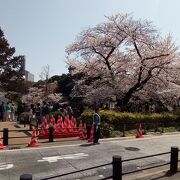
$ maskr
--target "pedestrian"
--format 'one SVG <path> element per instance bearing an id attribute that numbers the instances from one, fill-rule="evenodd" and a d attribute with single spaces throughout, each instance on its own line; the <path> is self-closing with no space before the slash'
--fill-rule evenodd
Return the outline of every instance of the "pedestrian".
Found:
<path id="1" fill-rule="evenodd" d="M 13 103 L 11 106 L 11 114 L 10 112 L 11 120 L 14 121 L 15 121 L 15 107 Z"/>
<path id="2" fill-rule="evenodd" d="M 43 102 L 41 115 L 44 116 L 45 116 L 49 114 L 49 109 L 48 105 L 44 100 Z"/>
<path id="3" fill-rule="evenodd" d="M 24 107 L 22 103 L 20 102 L 18 103 L 17 112 L 17 120 L 20 121 L 21 121 L 20 117 L 21 119 L 21 115 L 24 111 Z"/>
<path id="4" fill-rule="evenodd" d="M 6 103 L 3 102 L 3 120 L 5 123 L 6 119 Z"/>
<path id="5" fill-rule="evenodd" d="M 94 132 L 94 138 L 93 142 L 96 143 L 98 143 L 98 141 L 100 137 L 100 126 L 99 128 L 100 122 L 100 115 L 98 113 L 98 108 L 95 109 L 95 114 L 93 116 Z"/>
<path id="6" fill-rule="evenodd" d="M 69 115 L 70 120 L 71 119 L 73 115 L 73 111 L 71 107 L 72 106 L 67 106 L 66 110 L 68 115 Z"/>
<path id="7" fill-rule="evenodd" d="M 11 121 L 11 104 L 8 102 L 7 101 L 6 108 L 6 121 Z"/>
<path id="8" fill-rule="evenodd" d="M 34 104 L 32 104 L 30 105 L 29 114 L 29 123 L 31 119 L 34 118 Z"/>
<path id="9" fill-rule="evenodd" d="M 37 121 L 38 119 L 38 124 L 42 123 L 41 122 L 41 106 L 39 102 L 36 107 L 35 113 L 36 117 Z"/>
<path id="10" fill-rule="evenodd" d="M 4 121 L 5 117 L 5 106 L 3 101 L 0 106 L 0 113 L 1 117 L 0 115 L 0 121 Z"/>

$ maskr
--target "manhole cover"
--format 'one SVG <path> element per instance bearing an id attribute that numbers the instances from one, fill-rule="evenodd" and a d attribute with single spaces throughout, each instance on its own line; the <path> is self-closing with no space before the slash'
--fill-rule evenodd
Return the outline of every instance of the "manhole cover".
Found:
<path id="1" fill-rule="evenodd" d="M 126 147 L 125 149 L 129 151 L 139 151 L 141 149 L 134 147 Z"/>

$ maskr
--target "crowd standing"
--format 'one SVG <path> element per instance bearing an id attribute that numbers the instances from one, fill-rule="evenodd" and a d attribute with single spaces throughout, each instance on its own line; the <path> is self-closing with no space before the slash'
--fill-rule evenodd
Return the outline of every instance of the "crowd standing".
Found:
<path id="1" fill-rule="evenodd" d="M 2 102 L 0 106 L 0 121 L 4 121 L 2 122 L 9 121 L 15 121 L 15 105 L 13 103 L 9 102 L 5 103 L 6 102 Z"/>
<path id="2" fill-rule="evenodd" d="M 41 105 L 40 103 L 28 105 L 24 103 L 19 103 L 17 107 L 17 113 L 18 121 L 21 116 L 21 114 L 25 112 L 28 113 L 29 117 L 29 121 L 31 118 L 35 118 L 39 121 L 37 122 L 40 123 L 42 118 L 43 117 L 48 115 L 53 112 L 59 111 L 66 115 L 68 114 L 70 117 L 70 119 L 72 115 L 73 117 L 73 112 L 71 106 L 63 106 L 58 103 L 52 103 L 43 101 Z"/>
<path id="3" fill-rule="evenodd" d="M 29 105 L 24 103 L 19 102 L 16 108 L 13 103 L 9 102 L 5 103 L 6 102 L 2 102 L 0 106 L 0 121 L 4 121 L 2 122 L 9 121 L 15 121 L 16 117 L 17 117 L 18 122 L 20 120 L 21 116 L 22 113 L 26 113 L 28 116 L 27 122 L 25 123 L 29 123 L 32 117 L 33 118 L 37 119 L 39 125 L 41 123 L 41 119 L 45 118 L 46 117 L 51 113 L 57 111 L 61 112 L 64 117 L 68 115 L 68 117 L 70 120 L 73 116 L 74 115 L 71 106 L 62 106 L 58 103 L 52 103 L 43 101 L 43 102 L 41 105 L 40 103 L 34 104 Z M 94 143 L 98 143 L 98 141 L 100 137 L 100 117 L 98 113 L 99 109 L 97 108 L 95 108 L 95 112 L 93 115 L 92 121 L 94 128 Z M 53 115 L 52 115 L 48 118 L 50 119 L 54 119 Z M 57 122 L 50 122 L 52 125 Z"/>
<path id="4" fill-rule="evenodd" d="M 20 120 L 22 113 L 25 113 L 29 115 L 28 119 L 35 118 L 40 122 L 41 121 L 41 117 L 46 116 L 51 113 L 56 111 L 60 111 L 63 113 L 61 114 L 67 115 L 67 113 L 70 117 L 73 116 L 73 111 L 71 107 L 72 106 L 63 106 L 58 103 L 52 103 L 43 101 L 43 103 L 41 104 L 39 103 L 35 104 L 31 104 L 29 105 L 25 103 L 19 102 L 16 107 L 12 102 L 2 102 L 0 105 L 0 122 Z"/>

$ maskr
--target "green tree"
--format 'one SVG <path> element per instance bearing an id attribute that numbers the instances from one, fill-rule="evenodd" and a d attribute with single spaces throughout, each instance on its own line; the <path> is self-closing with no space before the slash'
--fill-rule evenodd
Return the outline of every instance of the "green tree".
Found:
<path id="1" fill-rule="evenodd" d="M 11 86 L 10 84 L 15 82 L 16 81 L 23 81 L 23 75 L 24 71 L 23 66 L 25 60 L 24 56 L 18 55 L 20 56 L 15 56 L 15 48 L 10 46 L 7 39 L 5 38 L 4 33 L 0 27 L 0 85 L 4 90 L 8 91 L 9 86 Z"/>
<path id="2" fill-rule="evenodd" d="M 66 99 L 70 100 L 70 96 L 73 86 L 73 80 L 71 75 L 69 74 L 63 74 L 60 76 L 56 75 L 51 77 L 49 80 L 49 82 L 52 82 L 57 81 L 58 83 L 58 87 L 57 91 L 58 93 L 62 93 L 65 98 L 66 96 Z"/>

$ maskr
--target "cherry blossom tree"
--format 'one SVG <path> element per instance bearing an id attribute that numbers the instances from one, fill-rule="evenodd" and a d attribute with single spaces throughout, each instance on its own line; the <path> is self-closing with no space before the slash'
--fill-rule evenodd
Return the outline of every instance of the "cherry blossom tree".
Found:
<path id="1" fill-rule="evenodd" d="M 43 103 L 41 102 L 46 101 L 56 103 L 62 101 L 62 94 L 60 93 L 55 93 L 56 87 L 57 89 L 57 82 L 54 82 L 47 84 L 47 87 L 46 85 L 38 87 L 33 87 L 29 88 L 29 93 L 25 95 L 23 95 L 21 100 L 23 100 L 21 101 L 28 104 L 32 104 Z"/>
<path id="2" fill-rule="evenodd" d="M 85 30 L 80 33 L 75 42 L 66 48 L 67 56 L 67 63 L 73 75 L 81 74 L 76 80 L 76 84 L 73 91 L 72 96 L 81 96 L 87 98 L 95 97 L 95 100 L 99 100 L 99 98 L 106 98 L 109 96 L 116 96 L 118 104 L 122 109 L 126 109 L 127 104 L 134 96 L 143 97 L 149 97 L 155 94 L 158 95 L 157 92 L 161 92 L 172 87 L 172 83 L 175 83 L 179 75 L 179 55 L 177 45 L 176 47 L 170 34 L 163 38 L 150 21 L 144 20 L 134 20 L 132 16 L 127 14 L 118 14 L 107 18 L 107 22 L 99 24 L 96 26 Z"/>

